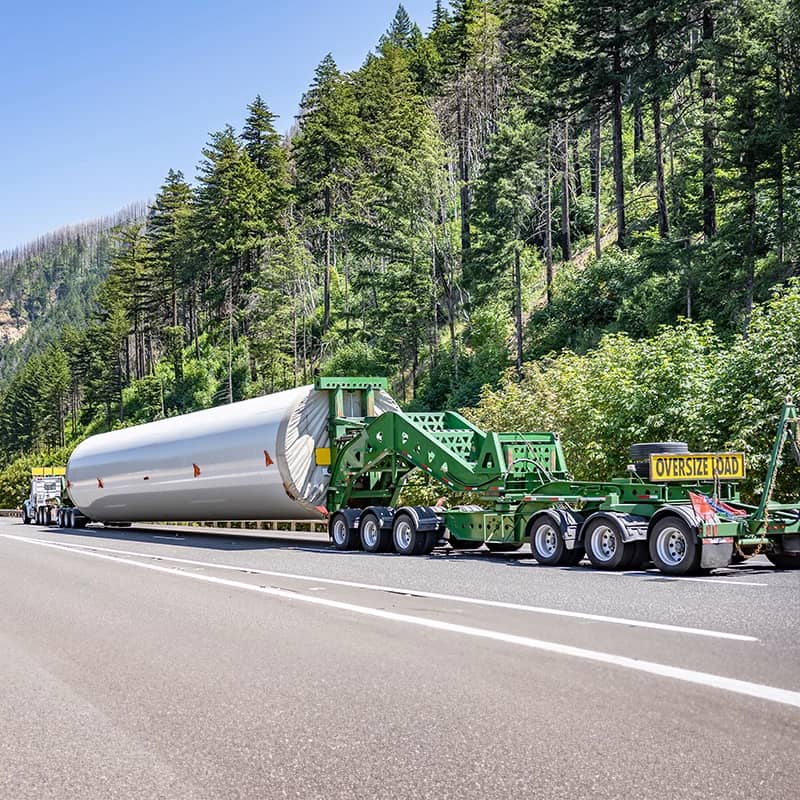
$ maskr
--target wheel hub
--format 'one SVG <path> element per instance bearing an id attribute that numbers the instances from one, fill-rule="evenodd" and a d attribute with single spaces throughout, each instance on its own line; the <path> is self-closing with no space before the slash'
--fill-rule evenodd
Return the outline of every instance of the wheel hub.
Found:
<path id="1" fill-rule="evenodd" d="M 397 544 L 404 549 L 410 548 L 411 540 L 411 525 L 405 521 L 401 521 L 397 526 L 395 533 Z"/>
<path id="2" fill-rule="evenodd" d="M 378 537 L 378 528 L 375 520 L 369 519 L 362 527 L 363 535 L 365 543 L 366 544 L 371 547 L 376 545 Z"/>
<path id="3" fill-rule="evenodd" d="M 602 561 L 609 561 L 614 557 L 617 547 L 617 537 L 610 527 L 603 525 L 595 529 L 591 536 L 592 549 L 596 557 Z"/>
<path id="4" fill-rule="evenodd" d="M 345 540 L 347 533 L 345 522 L 341 519 L 337 519 L 334 523 L 333 528 L 333 537 L 335 542 L 341 545 Z"/>
<path id="5" fill-rule="evenodd" d="M 687 543 L 684 533 L 678 529 L 673 527 L 663 529 L 658 539 L 657 546 L 658 554 L 663 562 L 673 566 L 679 565 L 685 557 L 687 548 Z"/>
<path id="6" fill-rule="evenodd" d="M 537 530 L 535 538 L 537 551 L 544 556 L 549 557 L 555 554 L 558 544 L 558 538 L 556 532 L 551 525 L 545 524 L 540 526 Z"/>

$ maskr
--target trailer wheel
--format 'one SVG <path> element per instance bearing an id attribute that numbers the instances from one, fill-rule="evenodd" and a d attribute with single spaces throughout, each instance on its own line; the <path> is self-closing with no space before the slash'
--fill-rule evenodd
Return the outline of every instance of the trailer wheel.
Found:
<path id="1" fill-rule="evenodd" d="M 665 574 L 674 575 L 683 575 L 696 571 L 699 566 L 701 554 L 701 548 L 697 540 L 696 532 L 682 519 L 675 515 L 668 515 L 658 520 L 653 527 L 649 540 L 649 549 L 651 558 L 658 569 Z"/>
<path id="2" fill-rule="evenodd" d="M 340 512 L 336 512 L 331 518 L 329 524 L 330 535 L 336 549 L 341 550 L 355 550 L 360 549 L 360 538 L 358 532 L 350 527 L 346 516 Z"/>
<path id="3" fill-rule="evenodd" d="M 786 553 L 766 553 L 768 560 L 777 568 L 785 570 L 795 570 L 800 569 L 800 554 Z"/>
<path id="4" fill-rule="evenodd" d="M 393 525 L 392 536 L 394 547 L 397 553 L 404 555 L 419 555 L 425 551 L 428 537 L 426 532 L 420 532 L 417 528 L 417 524 L 412 515 L 406 512 L 401 512 L 396 517 Z"/>
<path id="5" fill-rule="evenodd" d="M 375 513 L 371 512 L 367 512 L 361 516 L 359 525 L 361 545 L 365 551 L 373 553 L 391 551 L 392 543 L 392 530 L 382 528 L 380 521 Z"/>
<path id="6" fill-rule="evenodd" d="M 600 515 L 595 517 L 590 517 L 584 526 L 583 541 L 587 557 L 595 568 L 604 570 L 625 569 L 631 558 L 631 548 L 624 543 L 621 524 L 611 516 Z"/>
<path id="7" fill-rule="evenodd" d="M 553 517 L 547 514 L 534 518 L 529 525 L 528 532 L 533 557 L 539 564 L 551 566 L 562 565 L 567 554 L 575 552 L 567 550 L 561 533 Z"/>

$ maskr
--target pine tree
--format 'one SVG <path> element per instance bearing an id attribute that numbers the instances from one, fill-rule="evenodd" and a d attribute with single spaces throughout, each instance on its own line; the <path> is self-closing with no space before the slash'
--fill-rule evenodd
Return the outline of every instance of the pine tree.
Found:
<path id="1" fill-rule="evenodd" d="M 232 128 L 228 126 L 221 131 L 213 134 L 203 153 L 195 199 L 198 245 L 206 287 L 206 295 L 218 316 L 241 306 L 241 296 L 246 294 L 253 279 L 252 269 L 265 243 L 268 231 L 268 195 L 266 177 L 255 166 L 247 152 L 242 149 Z"/>
<path id="2" fill-rule="evenodd" d="M 411 45 L 413 25 L 409 16 L 405 8 L 400 3 L 389 28 L 381 38 L 380 45 L 390 44 L 396 47 L 407 48 Z"/>
<path id="3" fill-rule="evenodd" d="M 287 153 L 274 126 L 277 116 L 272 113 L 258 94 L 255 99 L 248 107 L 248 113 L 241 137 L 244 147 L 254 166 L 266 176 L 267 205 L 266 210 L 270 230 L 275 231 L 279 229 L 282 223 L 282 217 L 290 202 L 291 183 L 289 178 Z"/>
<path id="4" fill-rule="evenodd" d="M 323 306 L 323 332 L 331 326 L 331 274 L 336 262 L 338 237 L 346 204 L 351 192 L 353 177 L 357 168 L 356 136 L 359 124 L 357 103 L 350 80 L 340 73 L 332 57 L 329 53 L 316 68 L 314 81 L 302 100 L 299 120 L 300 128 L 290 145 L 296 173 L 296 187 L 299 210 L 303 219 L 303 226 L 310 239 L 312 252 L 322 262 Z"/>

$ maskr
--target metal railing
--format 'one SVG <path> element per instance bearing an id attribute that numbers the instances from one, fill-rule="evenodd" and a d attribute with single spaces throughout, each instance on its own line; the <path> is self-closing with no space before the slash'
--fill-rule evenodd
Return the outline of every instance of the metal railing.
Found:
<path id="1" fill-rule="evenodd" d="M 327 534 L 328 530 L 327 522 L 316 520 L 238 520 L 236 521 L 223 521 L 161 522 L 155 524 L 168 526 L 212 528 L 222 530 L 244 530 L 253 531 Z M 0 509 L 0 517 L 21 517 L 23 512 L 19 509 Z"/>

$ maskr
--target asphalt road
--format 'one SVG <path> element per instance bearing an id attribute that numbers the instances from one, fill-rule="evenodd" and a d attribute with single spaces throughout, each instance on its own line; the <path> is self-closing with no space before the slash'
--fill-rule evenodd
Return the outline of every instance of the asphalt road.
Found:
<path id="1" fill-rule="evenodd" d="M 0 798 L 428 798 L 771 798 L 797 798 L 800 731 L 800 573 L 776 571 L 762 558 L 698 579 L 667 579 L 655 572 L 599 573 L 583 566 L 567 569 L 540 568 L 526 553 L 510 556 L 437 552 L 425 559 L 338 552 L 313 539 L 252 539 L 152 530 L 62 532 L 0 518 Z"/>

